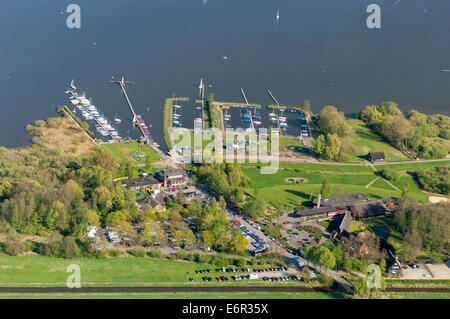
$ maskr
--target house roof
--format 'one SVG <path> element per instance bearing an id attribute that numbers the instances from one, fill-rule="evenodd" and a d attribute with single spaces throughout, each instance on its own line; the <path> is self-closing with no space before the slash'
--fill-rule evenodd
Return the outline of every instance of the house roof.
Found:
<path id="1" fill-rule="evenodd" d="M 121 181 L 122 185 L 123 185 L 126 187 L 139 187 L 152 185 L 159 184 L 161 183 L 156 179 L 152 177 L 142 177 L 140 178 L 134 179 L 130 179 Z"/>
<path id="2" fill-rule="evenodd" d="M 384 160 L 385 158 L 385 153 L 382 151 L 377 151 L 373 152 L 369 152 L 369 156 L 371 160 Z"/>
<path id="3" fill-rule="evenodd" d="M 342 218 L 340 220 L 338 227 L 340 233 L 342 233 L 344 230 L 348 232 L 350 228 L 352 221 L 352 217 L 350 212 L 346 212 Z"/>
<path id="4" fill-rule="evenodd" d="M 323 215 L 324 214 L 341 210 L 349 210 L 354 203 L 350 202 L 346 203 L 338 204 L 339 205 L 326 206 L 322 207 L 303 210 L 297 210 L 295 214 L 299 217 L 306 217 Z M 395 201 L 397 199 L 388 197 L 389 198 L 376 199 L 364 201 L 359 203 L 358 205 L 363 205 L 369 209 L 376 203 L 380 204 L 381 203 L 387 204 Z"/>
<path id="5" fill-rule="evenodd" d="M 165 169 L 158 172 L 158 174 L 161 178 L 162 177 L 163 180 L 178 179 L 187 179 L 188 177 L 185 170 L 183 169 Z"/>
<path id="6" fill-rule="evenodd" d="M 347 203 L 351 203 L 357 201 L 362 201 L 367 199 L 367 195 L 366 194 L 356 193 L 351 193 L 349 194 L 340 195 L 328 197 L 323 197 L 320 204 L 322 208 L 322 206 L 330 206 L 342 204 Z M 318 203 L 318 198 L 313 199 L 313 204 L 317 205 Z"/>
<path id="7" fill-rule="evenodd" d="M 159 205 L 164 206 L 165 206 L 165 202 L 163 198 L 159 196 L 148 196 L 144 198 L 137 201 L 140 205 L 148 204 L 149 205 L 153 208 Z"/>

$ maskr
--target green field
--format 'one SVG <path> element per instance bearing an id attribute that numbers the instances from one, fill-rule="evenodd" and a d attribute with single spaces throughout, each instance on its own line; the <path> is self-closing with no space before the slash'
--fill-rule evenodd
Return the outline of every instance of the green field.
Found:
<path id="1" fill-rule="evenodd" d="M 351 175 L 340 174 L 344 168 L 337 166 L 341 169 L 334 174 L 326 168 L 327 172 L 302 172 L 283 170 L 279 170 L 276 174 L 266 175 L 261 175 L 259 168 L 243 168 L 244 173 L 249 177 L 252 182 L 251 186 L 246 190 L 252 194 L 257 194 L 269 201 L 277 207 L 282 208 L 292 209 L 300 206 L 303 202 L 307 202 L 316 197 L 320 190 L 323 179 L 328 178 L 332 185 L 333 189 L 335 195 L 358 192 L 367 194 L 369 198 L 376 198 L 393 196 L 398 197 L 402 195 L 387 184 L 382 181 L 366 189 L 365 186 L 375 179 L 376 175 L 372 172 L 372 174 Z M 299 184 L 292 184 L 284 182 L 287 177 L 303 177 L 308 179 L 308 182 Z M 300 164 L 296 166 L 300 168 L 304 165 Z M 361 169 L 365 169 L 365 167 L 357 167 Z M 355 167 L 350 166 L 353 171 Z"/>
<path id="2" fill-rule="evenodd" d="M 408 293 L 400 292 L 383 292 L 383 296 L 384 295 L 391 299 L 450 299 L 450 293 L 430 292 L 406 292 Z"/>
<path id="3" fill-rule="evenodd" d="M 265 282 L 260 279 L 256 280 L 217 282 L 214 278 L 225 274 L 215 272 L 216 266 L 185 261 L 134 257 L 120 257 L 104 259 L 85 258 L 67 259 L 52 258 L 38 255 L 17 257 L 0 255 L 0 287 L 40 286 L 39 287 L 65 286 L 68 274 L 65 269 L 71 264 L 79 265 L 81 273 L 81 285 L 85 287 L 94 286 L 132 286 L 253 286 L 298 286 L 311 287 L 320 286 L 318 282 L 311 284 L 295 281 L 289 281 L 281 283 L 275 282 Z M 196 274 L 194 270 L 212 269 L 212 273 Z M 205 275 L 213 278 L 213 282 L 205 282 L 201 279 Z M 189 282 L 189 278 L 193 278 L 195 282 Z M 224 275 L 230 277 L 230 273 Z"/>
<path id="4" fill-rule="evenodd" d="M 106 150 L 111 153 L 118 163 L 122 162 L 127 158 L 131 157 L 134 155 L 139 155 L 150 156 L 152 161 L 158 161 L 162 159 L 157 152 L 150 146 L 145 144 L 140 147 L 138 142 L 131 142 L 129 143 L 117 143 L 105 144 L 101 145 L 101 148 Z M 133 158 L 139 163 L 145 163 L 145 158 Z"/>
<path id="5" fill-rule="evenodd" d="M 254 292 L 218 293 L 214 292 L 208 293 L 201 293 L 194 292 L 190 293 L 146 293 L 110 294 L 96 294 L 98 293 L 86 294 L 69 293 L 63 294 L 0 294 L 0 299 L 105 299 L 103 298 L 112 299 L 338 299 L 339 296 L 330 292 L 303 292 L 299 293 L 277 292 Z"/>
<path id="6" fill-rule="evenodd" d="M 400 161 L 407 160 L 407 157 L 398 150 L 392 146 L 381 136 L 365 125 L 362 121 L 354 119 L 349 119 L 345 122 L 354 130 L 350 137 L 350 144 L 352 151 L 346 160 L 349 162 L 362 162 L 370 151 L 384 151 L 386 156 L 386 161 Z"/>

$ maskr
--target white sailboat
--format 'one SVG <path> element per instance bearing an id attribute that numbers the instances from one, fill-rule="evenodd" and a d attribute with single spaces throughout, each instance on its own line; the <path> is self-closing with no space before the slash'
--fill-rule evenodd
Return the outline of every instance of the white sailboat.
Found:
<path id="1" fill-rule="evenodd" d="M 73 78 L 70 84 L 70 86 L 73 90 L 77 90 L 77 89 L 74 83 L 74 82 Z"/>
<path id="2" fill-rule="evenodd" d="M 117 124 L 121 123 L 121 119 L 117 117 L 117 112 L 114 118 L 114 123 L 119 123 Z"/>
<path id="3" fill-rule="evenodd" d="M 276 21 L 278 24 L 278 22 L 280 18 L 280 11 L 278 10 L 276 17 Z"/>

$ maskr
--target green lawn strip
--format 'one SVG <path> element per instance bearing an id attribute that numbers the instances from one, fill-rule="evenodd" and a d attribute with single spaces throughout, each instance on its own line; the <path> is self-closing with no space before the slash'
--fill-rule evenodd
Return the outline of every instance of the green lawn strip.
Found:
<path id="1" fill-rule="evenodd" d="M 292 147 L 290 146 L 299 147 L 305 147 L 303 142 L 299 139 L 298 138 L 286 137 L 280 137 L 279 140 L 279 145 L 280 149 L 285 148 Z"/>
<path id="2" fill-rule="evenodd" d="M 422 279 L 418 280 L 410 279 L 391 279 L 387 278 L 386 281 L 386 287 L 405 288 L 446 288 L 450 287 L 450 280 L 446 279 Z"/>
<path id="3" fill-rule="evenodd" d="M 383 292 L 382 294 L 386 296 L 391 299 L 450 299 L 450 293 L 432 292 Z"/>
<path id="4" fill-rule="evenodd" d="M 414 171 L 420 168 L 430 168 L 437 167 L 445 165 L 447 165 L 450 163 L 450 159 L 448 160 L 442 161 L 422 162 L 410 161 L 403 164 L 393 164 L 379 165 L 375 165 L 375 167 L 378 171 L 382 171 L 383 169 L 388 168 L 397 171 Z"/>
<path id="5" fill-rule="evenodd" d="M 100 294 L 96 293 L 88 294 L 69 293 L 61 294 L 0 294 L 0 299 L 106 299 L 188 299 L 339 299 L 339 296 L 331 292 L 300 292 L 296 293 L 284 292 L 244 292 L 224 293 L 212 292 L 204 293 L 198 292 L 186 293 L 128 293 L 124 294 L 120 293 L 115 294 L 111 293 Z"/>
<path id="6" fill-rule="evenodd" d="M 341 165 L 337 163 L 336 165 L 328 164 L 301 163 L 297 164 L 292 164 L 280 163 L 278 167 L 285 169 L 297 170 L 306 171 L 318 171 L 327 172 L 334 171 L 332 172 L 365 173 L 373 173 L 373 170 L 369 166 L 351 165 Z M 270 164 L 254 163 L 243 163 L 239 166 L 246 167 L 263 166 L 267 166 Z"/>
<path id="7" fill-rule="evenodd" d="M 140 146 L 138 142 L 132 142 L 128 143 L 118 143 L 104 144 L 99 147 L 106 150 L 111 153 L 118 163 L 123 162 L 126 158 L 131 157 L 134 155 L 139 155 L 150 156 L 152 161 L 157 161 L 162 160 L 160 156 L 152 147 L 148 145 L 144 145 Z M 145 162 L 145 157 L 143 158 L 135 157 L 136 162 L 144 164 Z"/>
<path id="8" fill-rule="evenodd" d="M 353 150 L 350 154 L 347 159 L 348 162 L 361 162 L 370 151 L 384 151 L 386 156 L 386 161 L 398 161 L 407 160 L 407 157 L 398 150 L 392 146 L 381 136 L 365 125 L 362 121 L 354 119 L 349 119 L 345 122 L 353 129 L 353 133 L 350 136 L 350 145 Z"/>

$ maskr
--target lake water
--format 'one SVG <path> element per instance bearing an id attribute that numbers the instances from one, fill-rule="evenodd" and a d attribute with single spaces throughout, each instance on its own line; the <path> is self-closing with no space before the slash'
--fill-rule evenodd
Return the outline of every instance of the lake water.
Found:
<path id="1" fill-rule="evenodd" d="M 118 85 L 107 83 L 113 75 L 117 80 L 123 75 L 135 84 L 126 89 L 136 111 L 151 127 L 150 132 L 157 142 L 164 144 L 162 129 L 162 110 L 165 97 L 180 96 L 198 97 L 198 89 L 194 86 L 202 76 L 206 84 L 206 94 L 213 92 L 217 100 L 242 102 L 240 89 L 244 88 L 250 102 L 266 105 L 272 102 L 266 90 L 272 91 L 282 105 L 298 105 L 307 99 L 311 101 L 314 112 L 326 105 L 334 105 L 347 113 L 356 112 L 366 105 L 392 100 L 397 101 L 404 111 L 414 108 L 424 112 L 449 114 L 450 96 L 450 73 L 440 70 L 450 70 L 450 1 L 444 0 L 210 0 L 204 5 L 202 0 L 70 0 L 2 0 L 0 6 L 0 145 L 15 147 L 31 142 L 24 130 L 25 124 L 55 115 L 55 107 L 69 103 L 65 91 L 72 78 L 77 85 L 110 120 L 117 114 L 122 120 L 119 130 L 120 135 L 138 137 L 138 131 L 131 128 L 131 115 Z M 366 6 L 375 2 L 382 6 L 382 29 L 370 31 L 366 26 Z M 82 12 L 81 30 L 66 28 L 67 14 L 60 14 L 70 2 L 80 4 Z M 280 9 L 280 19 L 277 25 L 275 17 Z M 192 119 L 185 117 L 182 122 L 193 122 L 193 110 Z"/>

